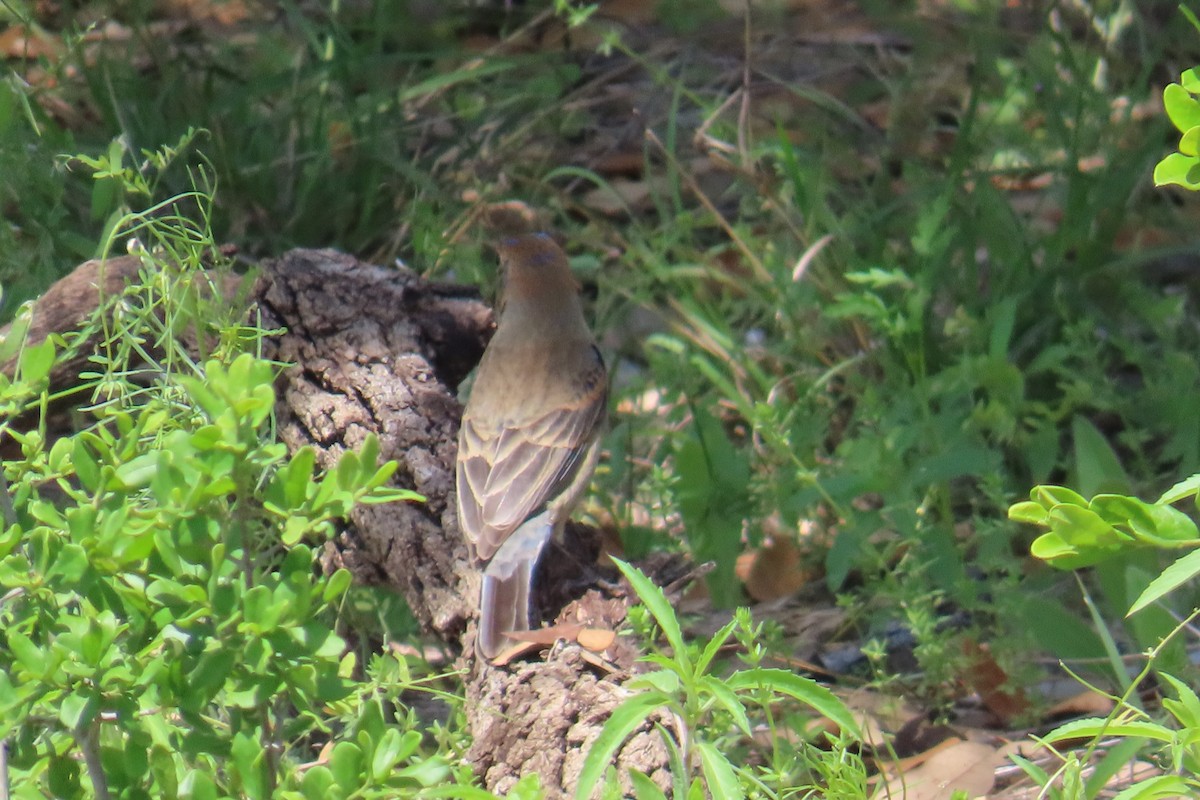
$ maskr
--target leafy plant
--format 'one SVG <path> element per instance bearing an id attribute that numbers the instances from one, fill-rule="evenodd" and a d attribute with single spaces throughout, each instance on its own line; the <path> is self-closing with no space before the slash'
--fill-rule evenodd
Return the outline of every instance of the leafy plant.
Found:
<path id="1" fill-rule="evenodd" d="M 205 211 L 212 202 L 211 189 L 198 189 L 136 213 L 117 201 L 105 251 L 122 235 L 137 234 L 142 278 L 103 302 L 82 330 L 27 345 L 28 318 L 19 318 L 0 350 L 18 358 L 15 376 L 0 380 L 0 435 L 20 451 L 4 463 L 4 525 L 0 540 L 0 740 L 7 771 L 0 778 L 13 797 L 388 797 L 402 791 L 459 781 L 446 758 L 429 752 L 425 733 L 400 701 L 400 691 L 416 686 L 408 664 L 393 654 L 375 655 L 361 666 L 334 628 L 351 576 L 343 570 L 324 578 L 315 559 L 320 545 L 355 504 L 420 500 L 415 494 L 387 486 L 396 464 L 377 465 L 378 443 L 373 437 L 318 477 L 311 447 L 289 455 L 272 431 L 277 367 L 243 350 L 256 347 L 264 331 L 244 323 L 201 268 L 215 251 Z M 85 340 L 102 343 L 79 392 L 92 391 L 94 403 L 78 416 L 79 432 L 48 438 L 49 377 L 55 362 Z M 118 195 L 151 200 L 150 173 L 118 166 L 128 155 L 119 148 L 91 164 Z M 218 357 L 197 362 L 182 344 L 182 330 Z M 147 171 L 166 167 L 174 151 L 146 158 Z M 198 222 L 182 213 L 189 203 L 202 212 Z"/>
<path id="2" fill-rule="evenodd" d="M 1181 134 L 1177 152 L 1167 155 L 1155 167 L 1153 176 L 1156 186 L 1177 185 L 1190 190 L 1200 190 L 1200 98 L 1200 73 L 1194 68 L 1183 71 L 1178 82 L 1168 84 L 1163 93 L 1163 106 L 1171 122 Z M 1180 5 L 1179 9 L 1199 32 L 1200 22 L 1187 6 Z"/>
<path id="3" fill-rule="evenodd" d="M 1200 700 L 1188 684 L 1163 669 L 1164 662 L 1190 668 L 1173 650 L 1180 650 L 1176 639 L 1200 614 L 1194 610 L 1146 653 L 1142 671 L 1131 679 L 1102 618 L 1093 610 L 1093 620 L 1102 633 L 1117 680 L 1125 691 L 1114 699 L 1114 709 L 1108 717 L 1076 720 L 1055 728 L 1041 740 L 1050 748 L 1059 743 L 1087 738 L 1089 745 L 1083 754 L 1060 755 L 1062 766 L 1051 775 L 1025 759 L 1015 758 L 1019 765 L 1055 796 L 1096 798 L 1108 778 L 1148 743 L 1154 744 L 1168 773 L 1141 780 L 1122 790 L 1117 796 L 1121 800 L 1164 798 L 1194 794 L 1200 789 Z M 1009 518 L 1051 529 L 1033 542 L 1032 553 L 1059 569 L 1076 569 L 1129 555 L 1141 549 L 1173 550 L 1200 547 L 1200 536 L 1192 519 L 1170 505 L 1188 499 L 1200 508 L 1200 474 L 1177 484 L 1152 505 L 1126 495 L 1099 495 L 1089 501 L 1066 487 L 1038 486 L 1031 491 L 1032 500 L 1012 505 Z M 1165 569 L 1144 588 L 1128 610 L 1127 616 L 1144 614 L 1200 574 L 1200 550 L 1194 550 Z M 1153 671 L 1176 695 L 1161 702 L 1173 726 L 1154 719 L 1140 707 L 1136 693 Z M 1081 770 L 1102 739 L 1115 737 L 1123 741 L 1104 756 L 1092 777 L 1084 781 Z"/>
<path id="4" fill-rule="evenodd" d="M 1032 543 L 1031 554 L 1060 569 L 1076 569 L 1129 553 L 1139 548 L 1178 549 L 1200 547 L 1200 534 L 1192 518 L 1172 507 L 1172 503 L 1194 495 L 1200 480 L 1198 476 L 1174 487 L 1153 505 L 1127 495 L 1101 494 L 1087 500 L 1073 490 L 1059 486 L 1037 486 L 1030 492 L 1031 500 L 1013 505 L 1009 511 L 1009 519 L 1050 528 Z M 1132 610 L 1136 610 L 1161 596 L 1162 592 L 1156 591 L 1138 601 Z"/>
<path id="5" fill-rule="evenodd" d="M 312 546 L 354 503 L 412 500 L 414 495 L 383 486 L 395 465 L 375 466 L 377 444 L 369 439 L 361 454 L 348 453 L 321 481 L 314 480 L 312 450 L 301 450 L 289 460 L 283 445 L 263 439 L 264 425 L 274 408 L 274 367 L 244 353 L 227 366 L 211 360 L 199 375 L 173 379 L 196 414 L 184 422 L 156 400 L 129 411 L 108 411 L 92 429 L 44 447 L 37 433 L 4 432 L 22 445 L 24 459 L 5 464 L 15 512 L 0 543 L 0 588 L 6 592 L 2 611 L 6 650 L 0 658 L 0 736 L 8 740 L 12 784 L 18 797 L 45 791 L 64 797 L 116 794 L 235 793 L 261 798 L 288 787 L 308 798 L 352 793 L 364 786 L 394 787 L 444 778 L 446 768 L 416 757 L 421 738 L 384 724 L 378 700 L 352 682 L 356 664 L 330 626 L 332 612 L 349 584 L 348 572 L 317 580 Z M 297 770 L 309 746 L 330 734 L 326 708 L 335 708 L 340 733 L 328 768 Z"/>
<path id="6" fill-rule="evenodd" d="M 673 797 L 682 800 L 705 786 L 713 798 L 743 797 L 747 786 L 767 790 L 751 768 L 735 761 L 723 744 L 727 730 L 747 739 L 753 735 L 749 707 L 759 708 L 770 718 L 772 706 L 785 698 L 797 702 L 836 724 L 848 740 L 861 738 L 855 719 L 836 696 L 812 680 L 789 671 L 762 667 L 761 631 L 752 625 L 748 610 L 742 609 L 706 643 L 686 643 L 674 611 L 662 591 L 633 566 L 614 559 L 669 645 L 669 652 L 654 652 L 641 659 L 652 667 L 625 685 L 634 693 L 616 707 L 588 751 L 576 790 L 576 797 L 589 798 L 625 739 L 652 718 L 672 757 Z M 749 645 L 748 666 L 723 676 L 716 671 L 716 657 L 735 634 L 743 645 Z M 631 776 L 639 797 L 662 797 L 661 792 L 645 776 Z"/>

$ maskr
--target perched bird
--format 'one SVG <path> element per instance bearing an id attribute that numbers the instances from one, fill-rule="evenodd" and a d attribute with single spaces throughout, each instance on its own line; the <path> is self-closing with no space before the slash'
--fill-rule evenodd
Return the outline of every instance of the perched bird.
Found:
<path id="1" fill-rule="evenodd" d="M 505 632 L 529 629 L 532 579 L 539 558 L 550 537 L 559 534 L 591 477 L 598 453 L 598 436 L 606 410 L 607 378 L 604 363 L 585 320 L 578 287 L 562 249 L 545 233 L 508 236 L 497 245 L 503 274 L 496 331 L 483 356 L 464 414 L 460 431 L 456 473 L 458 514 L 461 529 L 483 570 L 477 652 L 491 660 L 505 645 Z"/>

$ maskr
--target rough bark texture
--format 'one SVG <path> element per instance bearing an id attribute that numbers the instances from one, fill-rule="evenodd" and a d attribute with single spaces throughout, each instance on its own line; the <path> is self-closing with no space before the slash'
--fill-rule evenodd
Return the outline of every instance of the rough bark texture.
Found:
<path id="1" fill-rule="evenodd" d="M 285 333 L 269 341 L 266 356 L 295 365 L 283 373 L 277 417 L 280 437 L 292 451 L 308 444 L 317 448 L 319 465 L 330 468 L 346 449 L 358 449 L 368 433 L 379 436 L 382 459 L 395 459 L 400 465 L 393 482 L 422 494 L 427 502 L 358 507 L 349 525 L 326 550 L 326 567 L 345 566 L 361 581 L 400 589 L 420 623 L 447 639 L 460 638 L 473 611 L 472 596 L 463 590 L 474 577 L 454 516 L 454 465 L 460 408 L 455 397 L 456 386 L 478 360 L 491 328 L 491 315 L 472 290 L 426 283 L 413 273 L 370 266 L 333 251 L 292 251 L 277 261 L 266 262 L 254 292 L 267 326 L 286 328 Z"/>
<path id="2" fill-rule="evenodd" d="M 264 327 L 284 331 L 264 341 L 265 356 L 291 364 L 280 377 L 277 417 L 280 436 L 290 449 L 314 445 L 321 466 L 331 467 L 346 449 L 356 449 L 369 433 L 380 437 L 381 457 L 400 463 L 392 482 L 425 495 L 426 503 L 362 506 L 324 553 L 325 568 L 347 567 L 358 580 L 400 590 L 423 626 L 448 641 L 462 642 L 467 678 L 467 713 L 474 740 L 469 756 L 490 789 L 504 792 L 524 774 L 537 773 L 549 798 L 571 795 L 589 745 L 625 692 L 621 685 L 632 673 L 636 655 L 622 639 L 602 655 L 589 654 L 574 644 L 531 653 L 502 668 L 478 663 L 473 657 L 473 619 L 478 591 L 478 574 L 459 535 L 454 509 L 454 464 L 460 411 L 456 388 L 477 362 L 492 330 L 491 312 L 471 289 L 427 282 L 405 269 L 381 269 L 336 252 L 296 250 L 262 264 L 247 299 L 258 307 Z M 624 621 L 629 598 L 596 565 L 600 549 L 595 531 L 572 524 L 563 543 L 554 545 L 540 569 L 536 601 L 544 620 L 615 629 Z M 103 265 L 90 261 L 49 290 L 34 312 L 30 338 L 37 342 L 51 332 L 75 330 L 94 311 L 101 297 L 117 293 L 140 269 L 139 261 L 120 257 Z M 667 789 L 667 753 L 649 723 L 618 752 L 617 767 L 639 769 Z M 52 374 L 57 389 L 74 384 L 92 343 L 83 341 L 80 354 Z M 663 583 L 679 576 L 679 564 L 665 562 L 650 571 Z M 232 277 L 218 285 L 227 298 L 238 296 L 240 279 Z"/>

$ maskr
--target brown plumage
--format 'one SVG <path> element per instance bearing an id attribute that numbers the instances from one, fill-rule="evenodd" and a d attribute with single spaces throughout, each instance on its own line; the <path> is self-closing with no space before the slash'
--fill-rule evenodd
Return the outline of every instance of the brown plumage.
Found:
<path id="1" fill-rule="evenodd" d="M 504 632 L 528 629 L 533 572 L 546 542 L 561 530 L 595 467 L 597 437 L 606 410 L 607 380 L 604 364 L 585 320 L 576 284 L 563 251 L 546 234 L 524 234 L 503 239 L 497 247 L 504 275 L 497 330 L 485 352 L 463 416 L 457 464 L 458 516 L 465 538 L 484 569 L 477 650 L 485 658 L 492 658 L 505 646 Z"/>

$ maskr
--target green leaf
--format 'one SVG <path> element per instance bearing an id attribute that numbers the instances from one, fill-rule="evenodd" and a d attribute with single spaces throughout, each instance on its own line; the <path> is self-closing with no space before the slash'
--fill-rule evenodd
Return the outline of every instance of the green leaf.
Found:
<path id="1" fill-rule="evenodd" d="M 1179 152 L 1187 156 L 1194 157 L 1200 154 L 1200 125 L 1187 130 L 1182 136 L 1178 145 Z"/>
<path id="2" fill-rule="evenodd" d="M 665 794 L 648 776 L 636 769 L 631 769 L 628 774 L 629 779 L 634 791 L 634 797 L 638 800 L 667 800 Z"/>
<path id="3" fill-rule="evenodd" d="M 348 792 L 354 791 L 363 785 L 364 781 L 363 769 L 364 761 L 362 749 L 352 742 L 344 741 L 335 744 L 330 757 L 330 768 L 337 784 Z"/>
<path id="4" fill-rule="evenodd" d="M 412 754 L 420 744 L 421 733 L 413 730 L 407 731 L 402 737 L 399 731 L 393 727 L 386 730 L 382 738 L 377 745 L 372 756 L 371 775 L 377 781 L 385 781 L 398 763 Z"/>
<path id="5" fill-rule="evenodd" d="M 1181 153 L 1171 153 L 1164 157 L 1155 167 L 1153 174 L 1153 179 L 1156 186 L 1177 185 L 1192 191 L 1200 190 L 1200 158 L 1185 155 Z"/>
<path id="6" fill-rule="evenodd" d="M 1077 738 L 1092 739 L 1100 736 L 1135 737 L 1142 737 L 1167 743 L 1173 741 L 1174 735 L 1172 731 L 1164 726 L 1154 722 L 1138 720 L 1118 721 L 1101 718 L 1088 718 L 1070 722 L 1058 727 L 1043 737 L 1045 741 L 1051 744 Z"/>
<path id="7" fill-rule="evenodd" d="M 737 624 L 736 617 L 727 623 L 719 630 L 714 635 L 706 644 L 699 657 L 694 668 L 694 673 L 698 675 L 707 672 L 712 661 L 720 651 L 731 635 Z"/>
<path id="8" fill-rule="evenodd" d="M 734 563 L 740 550 L 743 521 L 751 511 L 750 486 L 751 469 L 748 453 L 731 442 L 720 421 L 700 408 L 693 408 L 694 422 L 675 449 L 675 469 L 678 479 L 676 498 L 688 540 L 697 561 L 711 561 L 717 566 L 706 580 L 714 606 L 732 608 L 741 598 L 741 589 L 734 575 Z"/>
<path id="9" fill-rule="evenodd" d="M 84 695 L 76 692 L 67 694 L 60 700 L 59 719 L 68 730 L 77 731 L 81 726 L 89 724 L 98 711 L 98 703 L 95 696 Z"/>
<path id="10" fill-rule="evenodd" d="M 1013 521 L 1039 525 L 1048 525 L 1048 510 L 1039 503 L 1031 501 L 1023 501 L 1013 504 L 1008 510 L 1008 518 Z"/>
<path id="11" fill-rule="evenodd" d="M 751 724 L 744 705 L 744 701 L 720 678 L 708 676 L 702 680 L 698 689 L 701 694 L 706 693 L 710 694 L 732 717 L 739 730 L 748 738 L 752 735 Z"/>
<path id="12" fill-rule="evenodd" d="M 380 448 L 378 438 L 373 434 L 368 434 L 359 449 L 359 459 L 364 468 L 364 473 L 371 471 L 377 468 Z"/>
<path id="13" fill-rule="evenodd" d="M 1012 753 L 1009 758 L 1020 767 L 1023 772 L 1037 784 L 1041 786 L 1047 785 L 1051 779 L 1047 772 L 1035 763 L 1021 756 Z"/>
<path id="14" fill-rule="evenodd" d="M 736 692 L 764 688 L 796 699 L 838 725 L 841 730 L 861 740 L 862 734 L 856 721 L 841 700 L 828 689 L 808 678 L 783 669 L 756 668 L 735 672 L 727 681 L 729 687 Z"/>
<path id="15" fill-rule="evenodd" d="M 188 444 L 198 452 L 206 452 L 216 449 L 224 443 L 225 432 L 222 427 L 214 424 L 206 424 L 193 431 L 188 438 Z"/>
<path id="16" fill-rule="evenodd" d="M 1181 133 L 1200 125 L 1200 102 L 1182 85 L 1178 83 L 1171 83 L 1164 88 L 1163 95 L 1164 108 L 1171 122 Z"/>
<path id="17" fill-rule="evenodd" d="M 100 464 L 94 456 L 82 437 L 75 437 L 73 441 L 72 456 L 72 463 L 81 485 L 89 494 L 95 494 L 100 487 Z"/>
<path id="18" fill-rule="evenodd" d="M 1176 775 L 1162 775 L 1149 778 L 1138 782 L 1126 788 L 1113 797 L 1113 800 L 1175 800 L 1179 798 L 1190 796 L 1195 797 L 1200 785 Z"/>
<path id="19" fill-rule="evenodd" d="M 179 795 L 182 800 L 217 800 L 218 795 L 216 786 L 212 779 L 203 771 L 196 768 L 187 773 L 179 785 Z"/>
<path id="20" fill-rule="evenodd" d="M 1200 550 L 1196 550 L 1180 558 L 1169 566 L 1148 585 L 1131 606 L 1126 616 L 1131 616 L 1175 589 L 1191 580 L 1200 573 Z"/>
<path id="21" fill-rule="evenodd" d="M 496 795 L 484 789 L 468 785 L 450 784 L 431 788 L 420 791 L 419 798 L 444 798 L 456 800 L 498 800 Z M 509 800 L 514 800 L 517 796 L 517 786 L 506 795 Z M 519 783 L 527 783 L 527 779 L 537 780 L 537 776 L 533 774 L 524 776 Z"/>
<path id="22" fill-rule="evenodd" d="M 234 735 L 231 747 L 232 759 L 244 793 L 252 800 L 265 800 L 267 796 L 266 769 L 265 755 L 262 743 L 259 739 L 244 732 L 239 732 Z"/>
<path id="23" fill-rule="evenodd" d="M 53 343 L 49 338 L 38 344 L 28 346 L 22 351 L 19 361 L 19 372 L 21 379 L 31 385 L 36 386 L 46 380 L 53 366 L 55 355 L 55 348 Z"/>
<path id="24" fill-rule="evenodd" d="M 286 510 L 295 510 L 301 508 L 307 499 L 308 490 L 312 480 L 313 469 L 315 465 L 315 450 L 310 446 L 304 446 L 294 454 L 288 466 L 284 471 L 284 497 Z"/>
<path id="25" fill-rule="evenodd" d="M 1074 444 L 1075 467 L 1080 491 L 1085 497 L 1107 492 L 1127 494 L 1131 491 L 1131 482 L 1120 463 L 1119 459 L 1105 437 L 1093 423 L 1082 415 L 1076 415 L 1072 421 L 1072 433 Z"/>
<path id="26" fill-rule="evenodd" d="M 1058 569 L 1070 570 L 1090 565 L 1091 559 L 1080 555 L 1078 549 L 1071 545 L 1056 530 L 1038 536 L 1031 545 L 1030 552 L 1034 557 L 1044 561 Z"/>
<path id="27" fill-rule="evenodd" d="M 651 655 L 641 659 L 646 662 L 660 664 L 667 668 L 647 672 L 633 677 L 627 685 L 630 689 L 639 691 L 650 690 L 660 692 L 664 698 L 663 702 L 667 703 L 682 687 L 681 681 L 677 671 L 677 665 L 667 656 Z"/>
<path id="28" fill-rule="evenodd" d="M 700 756 L 702 769 L 710 796 L 715 800 L 739 800 L 745 796 L 733 766 L 724 754 L 708 741 L 700 741 L 695 744 L 695 749 Z"/>
<path id="29" fill-rule="evenodd" d="M 672 648 L 674 660 L 678 663 L 683 674 L 690 675 L 692 671 L 681 629 L 673 609 L 661 589 L 657 586 L 635 567 L 614 557 L 613 562 L 629 582 L 638 596 L 656 621 Z"/>
<path id="30" fill-rule="evenodd" d="M 47 674 L 48 668 L 47 660 L 41 651 L 28 636 L 15 629 L 10 629 L 6 635 L 9 650 L 32 677 L 39 678 Z"/>
<path id="31" fill-rule="evenodd" d="M 450 765 L 444 758 L 433 756 L 409 765 L 394 772 L 396 778 L 415 781 L 423 787 L 439 786 L 445 784 L 451 773 Z"/>
<path id="32" fill-rule="evenodd" d="M 1200 731 L 1200 698 L 1192 688 L 1175 677 L 1165 673 L 1158 673 L 1158 677 L 1169 683 L 1175 692 L 1176 699 L 1164 698 L 1161 703 L 1171 713 L 1182 728 L 1188 728 Z"/>
<path id="33" fill-rule="evenodd" d="M 662 706 L 661 699 L 657 692 L 634 695 L 621 703 L 612 713 L 588 751 L 576 785 L 575 797 L 579 800 L 590 800 L 593 790 L 625 740 L 644 723 L 651 713 Z"/>
<path id="34" fill-rule="evenodd" d="M 178 376 L 177 380 L 193 403 L 203 411 L 210 421 L 215 422 L 228 407 L 227 403 L 208 387 L 203 380 L 190 376 Z M 205 370 L 210 379 L 223 372 L 219 362 L 211 361 L 206 365 Z"/>
<path id="35" fill-rule="evenodd" d="M 135 457 L 124 463 L 118 465 L 115 471 L 115 477 L 119 483 L 116 488 L 126 491 L 138 490 L 147 487 L 157 471 L 160 453 L 156 452 L 150 452 Z"/>
<path id="36" fill-rule="evenodd" d="M 339 791 L 335 791 L 335 782 L 331 771 L 323 765 L 318 765 L 310 768 L 305 772 L 301 785 L 301 792 L 306 800 L 333 800 L 346 795 Z"/>
<path id="37" fill-rule="evenodd" d="M 399 502 L 408 502 L 423 503 L 427 500 L 425 496 L 411 490 L 379 486 L 371 489 L 369 493 L 358 498 L 358 502 L 367 505 L 375 505 Z M 394 470 L 386 470 L 389 474 L 383 479 L 386 480 Z M 385 467 L 396 464 L 396 462 L 389 462 Z M 386 468 L 381 468 L 380 473 L 384 472 Z M 371 483 L 376 483 L 376 479 L 372 479 Z"/>
<path id="38" fill-rule="evenodd" d="M 352 582 L 352 576 L 350 572 L 344 568 L 340 568 L 325 580 L 322 596 L 323 601 L 327 603 L 332 603 L 341 597 L 349 588 Z"/>
<path id="39" fill-rule="evenodd" d="M 1195 497 L 1200 494 L 1200 473 L 1197 473 L 1177 483 L 1169 489 L 1161 496 L 1157 502 L 1160 505 L 1171 504 L 1190 497 Z"/>
<path id="40" fill-rule="evenodd" d="M 270 589 L 260 584 L 249 589 L 243 596 L 243 611 L 245 622 L 250 626 L 254 633 L 261 634 L 269 633 L 274 630 L 285 609 L 281 603 L 276 602 Z"/>
<path id="41" fill-rule="evenodd" d="M 47 787 L 52 797 L 59 798 L 74 798 L 82 796 L 80 784 L 80 763 L 73 758 L 55 754 L 50 756 L 47 771 Z"/>
<path id="42" fill-rule="evenodd" d="M 80 545 L 72 543 L 63 546 L 47 574 L 47 578 L 61 579 L 66 585 L 77 586 L 81 582 L 90 565 L 89 558 L 86 550 Z"/>
<path id="43" fill-rule="evenodd" d="M 338 488 L 348 493 L 359 488 L 360 462 L 356 453 L 352 451 L 346 451 L 339 460 L 335 468 L 335 472 Z"/>
<path id="44" fill-rule="evenodd" d="M 1082 552 L 1092 549 L 1112 551 L 1121 545 L 1133 541 L 1132 537 L 1119 531 L 1092 510 L 1072 505 L 1060 505 L 1051 510 L 1049 516 L 1052 529 L 1056 532 L 1069 544 Z"/>
<path id="45" fill-rule="evenodd" d="M 1096 495 L 1088 507 L 1111 525 L 1125 528 L 1145 544 L 1162 547 L 1176 546 L 1180 543 L 1198 539 L 1196 524 L 1185 514 L 1166 504 L 1151 504 L 1134 497 L 1122 495 Z"/>
<path id="46" fill-rule="evenodd" d="M 1031 499 L 1048 511 L 1061 504 L 1076 505 L 1085 508 L 1089 503 L 1083 496 L 1071 489 L 1065 487 L 1053 485 L 1040 485 L 1034 487 L 1030 492 Z"/>

